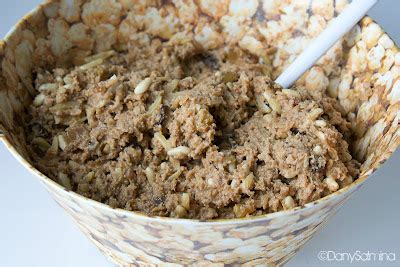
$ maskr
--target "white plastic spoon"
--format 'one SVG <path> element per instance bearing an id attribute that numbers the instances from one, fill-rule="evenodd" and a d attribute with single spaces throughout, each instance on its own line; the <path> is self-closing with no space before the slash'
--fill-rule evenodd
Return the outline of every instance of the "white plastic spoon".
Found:
<path id="1" fill-rule="evenodd" d="M 276 83 L 280 84 L 284 88 L 288 88 L 310 68 L 343 36 L 357 23 L 361 20 L 371 7 L 372 7 L 376 4 L 378 0 L 353 0 L 327 28 L 313 41 L 309 47 L 305 49 L 287 69 L 276 79 Z"/>

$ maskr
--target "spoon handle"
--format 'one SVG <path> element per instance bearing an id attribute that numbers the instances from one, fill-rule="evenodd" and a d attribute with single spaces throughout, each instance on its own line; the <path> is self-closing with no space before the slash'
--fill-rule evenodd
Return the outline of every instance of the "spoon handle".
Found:
<path id="1" fill-rule="evenodd" d="M 276 80 L 276 83 L 280 84 L 284 88 L 288 88 L 310 68 L 313 66 L 316 61 L 320 58 L 344 35 L 359 21 L 363 18 L 370 8 L 376 4 L 378 0 L 353 0 L 352 3 L 347 6 L 317 38 L 312 41 L 312 42 L 296 59 Z"/>

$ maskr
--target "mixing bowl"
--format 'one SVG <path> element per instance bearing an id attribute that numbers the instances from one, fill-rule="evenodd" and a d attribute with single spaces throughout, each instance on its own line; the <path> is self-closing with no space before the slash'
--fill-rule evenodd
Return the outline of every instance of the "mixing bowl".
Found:
<path id="1" fill-rule="evenodd" d="M 391 38 L 370 18 L 366 17 L 297 82 L 297 86 L 304 86 L 309 90 L 325 90 L 339 101 L 346 111 L 356 137 L 352 147 L 353 155 L 363 163 L 359 178 L 350 185 L 321 199 L 293 209 L 255 217 L 238 219 L 205 221 L 152 217 L 136 212 L 115 209 L 67 190 L 36 170 L 26 150 L 27 146 L 22 127 L 22 115 L 36 94 L 32 84 L 34 78 L 33 65 L 49 69 L 76 64 L 82 57 L 108 50 L 124 50 L 130 41 L 145 38 L 159 37 L 165 40 L 195 40 L 205 51 L 224 46 L 238 46 L 257 57 L 269 67 L 275 77 L 304 49 L 313 37 L 317 36 L 346 5 L 347 0 L 300 0 L 296 1 L 254 0 L 173 0 L 169 1 L 147 0 L 134 1 L 124 0 L 63 0 L 47 2 L 39 6 L 19 22 L 0 44 L 0 138 L 16 158 L 38 178 L 55 199 L 72 217 L 82 231 L 111 261 L 122 266 L 137 265 L 161 265 L 166 264 L 204 266 L 230 264 L 259 265 L 281 265 L 288 261 L 335 213 L 338 209 L 395 150 L 400 142 L 400 53 Z"/>

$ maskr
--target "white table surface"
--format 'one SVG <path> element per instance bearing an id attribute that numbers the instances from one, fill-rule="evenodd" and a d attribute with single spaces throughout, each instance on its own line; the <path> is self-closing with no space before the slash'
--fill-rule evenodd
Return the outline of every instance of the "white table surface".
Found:
<path id="1" fill-rule="evenodd" d="M 100 267 L 113 266 L 105 258 L 79 231 L 67 214 L 58 206 L 35 178 L 17 162 L 1 143 L 0 150 L 0 266 L 11 267 L 17 266 L 44 267 L 82 267 L 93 266 Z M 288 267 L 306 266 L 400 266 L 400 176 L 400 151 L 397 151 L 393 157 L 376 173 L 367 181 L 361 190 L 354 195 L 337 214 L 287 265 Z M 318 259 L 317 255 L 320 250 L 351 253 L 358 250 L 362 252 L 396 252 L 396 262 L 323 262 Z M 400 1 L 396 0 L 381 0 L 379 4 L 369 13 L 400 43 L 399 15 Z M 4 36 L 16 21 L 41 1 L 37 0 L 21 1 L 0 0 L 0 37 Z"/>

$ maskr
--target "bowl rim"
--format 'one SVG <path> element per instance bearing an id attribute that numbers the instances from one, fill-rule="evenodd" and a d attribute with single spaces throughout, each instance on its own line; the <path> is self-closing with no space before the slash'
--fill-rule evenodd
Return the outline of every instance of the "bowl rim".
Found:
<path id="1" fill-rule="evenodd" d="M 332 199 L 344 194 L 351 193 L 360 186 L 380 167 L 392 156 L 396 149 L 388 151 L 390 153 L 385 153 L 384 158 L 374 167 L 364 173 L 352 183 L 337 191 L 319 199 L 291 209 L 260 215 L 241 218 L 225 219 L 216 219 L 206 220 L 190 219 L 155 216 L 150 216 L 138 211 L 130 211 L 119 208 L 115 208 L 103 203 L 86 197 L 64 187 L 51 179 L 36 168 L 21 155 L 8 139 L 5 133 L 0 132 L 0 139 L 12 155 L 26 168 L 43 182 L 56 190 L 64 191 L 79 202 L 84 201 L 100 209 L 105 209 L 122 215 L 123 216 L 158 222 L 162 221 L 173 224 L 192 224 L 204 226 L 209 225 L 227 224 L 250 223 L 272 219 L 283 216 L 288 216 L 304 209 L 310 208 L 317 205 L 326 203 Z M 45 6 L 55 0 L 46 0 L 38 5 L 22 17 L 7 33 L 3 39 L 0 39 L 0 48 L 5 45 L 14 32 L 29 18 L 39 11 Z M 378 24 L 381 28 L 383 32 L 390 36 L 382 27 L 382 26 L 371 18 L 371 20 Z M 362 18 L 370 17 L 367 15 Z"/>

